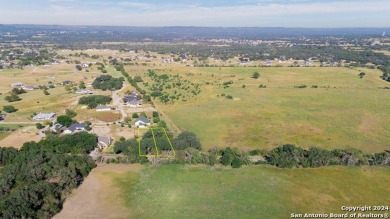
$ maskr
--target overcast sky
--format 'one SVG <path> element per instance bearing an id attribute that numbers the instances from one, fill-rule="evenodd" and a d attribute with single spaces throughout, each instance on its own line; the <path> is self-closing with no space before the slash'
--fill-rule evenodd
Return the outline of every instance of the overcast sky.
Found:
<path id="1" fill-rule="evenodd" d="M 0 0 L 0 24 L 50 24 L 73 25 L 102 25 L 125 26 L 210 26 L 265 27 L 390 27 L 390 0 L 239 0 L 135 0 L 131 1 L 121 0 Z"/>

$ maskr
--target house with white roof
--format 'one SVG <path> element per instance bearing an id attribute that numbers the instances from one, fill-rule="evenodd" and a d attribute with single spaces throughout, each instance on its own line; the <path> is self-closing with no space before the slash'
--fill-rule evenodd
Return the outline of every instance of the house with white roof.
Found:
<path id="1" fill-rule="evenodd" d="M 56 116 L 56 114 L 54 113 L 40 113 L 36 115 L 33 118 L 33 120 L 40 121 L 47 120 L 51 120 L 55 118 Z"/>
<path id="2" fill-rule="evenodd" d="M 143 128 L 151 125 L 151 121 L 143 116 L 141 116 L 136 120 L 135 125 L 135 126 L 139 128 Z"/>

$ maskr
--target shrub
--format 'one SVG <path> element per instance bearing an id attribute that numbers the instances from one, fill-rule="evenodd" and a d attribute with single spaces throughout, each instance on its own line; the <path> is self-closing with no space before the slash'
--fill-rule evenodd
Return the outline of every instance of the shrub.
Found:
<path id="1" fill-rule="evenodd" d="M 258 72 L 256 72 L 252 74 L 252 78 L 255 78 L 256 79 L 260 77 L 260 73 Z"/>

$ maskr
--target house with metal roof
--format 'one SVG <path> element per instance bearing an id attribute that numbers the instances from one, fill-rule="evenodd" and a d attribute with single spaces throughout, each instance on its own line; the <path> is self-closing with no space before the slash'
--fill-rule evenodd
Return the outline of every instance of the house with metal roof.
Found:
<path id="1" fill-rule="evenodd" d="M 68 127 L 68 129 L 63 132 L 66 134 L 71 134 L 77 132 L 86 130 L 85 129 L 85 124 L 81 123 L 76 123 L 72 124 L 72 125 Z"/>
<path id="2" fill-rule="evenodd" d="M 146 127 L 151 125 L 151 121 L 143 116 L 141 116 L 136 120 L 135 125 L 135 126 L 141 128 Z"/>
<path id="3" fill-rule="evenodd" d="M 40 113 L 36 115 L 33 118 L 33 120 L 41 121 L 44 120 L 51 120 L 55 118 L 56 116 L 56 114 L 54 113 Z"/>

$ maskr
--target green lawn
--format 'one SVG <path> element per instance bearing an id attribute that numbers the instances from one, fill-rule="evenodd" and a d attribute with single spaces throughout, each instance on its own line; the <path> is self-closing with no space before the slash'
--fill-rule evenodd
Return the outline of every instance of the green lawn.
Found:
<path id="1" fill-rule="evenodd" d="M 120 187 L 125 204 L 130 210 L 133 218 L 264 218 L 288 218 L 291 213 L 316 212 L 320 213 L 339 212 L 342 205 L 384 205 L 390 202 L 390 194 L 390 168 L 353 167 L 355 168 L 341 167 L 310 169 L 280 169 L 263 166 L 255 166 L 236 169 L 195 166 L 166 165 L 159 167 L 145 167 L 140 174 L 131 173 L 115 179 L 116 184 Z"/>
<path id="2" fill-rule="evenodd" d="M 194 99 L 186 102 L 176 102 L 172 104 L 158 104 L 161 109 L 171 118 L 174 123 L 182 129 L 194 132 L 199 136 L 205 148 L 230 146 L 245 148 L 271 148 L 282 144 L 291 143 L 306 147 L 317 146 L 328 149 L 353 147 L 368 152 L 376 152 L 390 149 L 389 145 L 390 133 L 385 131 L 390 129 L 390 118 L 388 112 L 390 105 L 390 90 L 381 89 L 389 84 L 379 78 L 380 72 L 376 70 L 361 69 L 368 74 L 363 80 L 358 77 L 359 70 L 344 68 L 247 68 L 180 68 L 172 70 L 173 74 L 180 73 L 193 82 L 204 83 L 201 87 L 201 94 Z M 235 83 L 225 90 L 220 84 L 231 79 Z M 258 70 L 261 74 L 260 79 L 252 79 L 251 74 Z M 216 97 L 221 94 L 232 95 L 234 99 L 230 100 L 222 96 Z M 298 89 L 293 86 L 308 85 L 306 89 Z M 268 87 L 264 89 L 259 88 L 260 83 Z M 320 88 L 310 88 L 315 84 Z M 187 76 L 190 72 L 194 75 Z M 206 85 L 206 81 L 211 84 Z"/>

